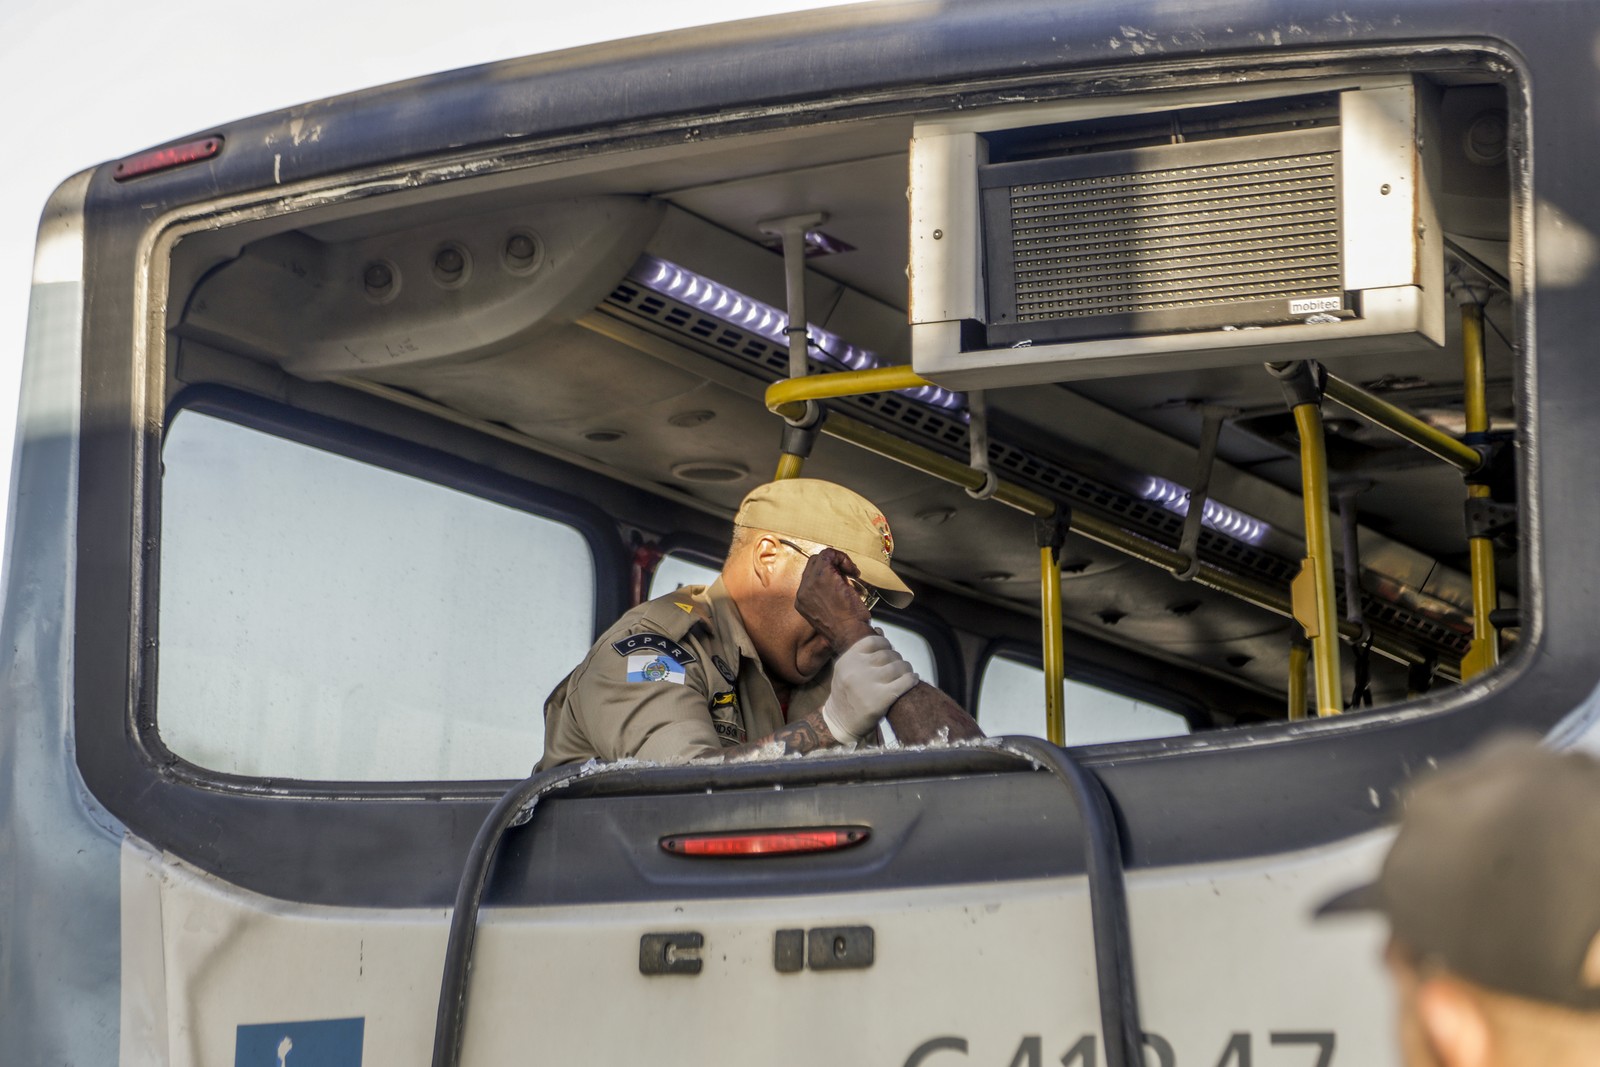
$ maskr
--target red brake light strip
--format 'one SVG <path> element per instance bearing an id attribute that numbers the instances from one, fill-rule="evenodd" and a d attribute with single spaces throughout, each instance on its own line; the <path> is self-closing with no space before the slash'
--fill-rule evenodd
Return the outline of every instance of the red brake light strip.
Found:
<path id="1" fill-rule="evenodd" d="M 145 152 L 128 158 L 116 164 L 112 177 L 119 182 L 214 157 L 220 152 L 223 140 L 219 135 Z"/>
<path id="2" fill-rule="evenodd" d="M 738 857 L 798 854 L 837 850 L 858 845 L 867 839 L 870 832 L 866 827 L 832 827 L 667 836 L 660 839 L 660 846 L 664 851 L 677 855 L 700 857 Z"/>

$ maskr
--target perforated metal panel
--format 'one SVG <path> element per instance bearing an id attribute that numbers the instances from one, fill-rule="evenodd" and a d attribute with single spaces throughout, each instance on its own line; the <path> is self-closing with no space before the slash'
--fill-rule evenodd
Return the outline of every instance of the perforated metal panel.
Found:
<path id="1" fill-rule="evenodd" d="M 981 177 L 989 270 L 988 292 L 991 341 L 1056 340 L 1235 325 L 1263 325 L 1341 311 L 1338 131 L 1321 129 L 1002 164 L 984 168 Z"/>

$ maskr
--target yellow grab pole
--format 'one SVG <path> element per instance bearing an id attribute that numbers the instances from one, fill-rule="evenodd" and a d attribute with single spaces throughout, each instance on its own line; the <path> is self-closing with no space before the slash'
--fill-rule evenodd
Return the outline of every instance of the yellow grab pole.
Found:
<path id="1" fill-rule="evenodd" d="M 782 480 L 801 477 L 805 456 L 789 452 L 781 452 L 774 480 Z"/>
<path id="2" fill-rule="evenodd" d="M 1070 513 L 1052 506 L 1048 515 L 1035 518 L 1035 535 L 1040 554 L 1041 592 L 1041 641 L 1045 686 L 1046 731 L 1048 740 L 1055 745 L 1065 745 L 1064 673 L 1065 669 L 1064 636 L 1060 561 Z"/>
<path id="3" fill-rule="evenodd" d="M 1305 514 L 1307 557 L 1293 587 L 1295 614 L 1312 643 L 1316 706 L 1319 717 L 1338 714 L 1343 710 L 1339 658 L 1339 622 L 1336 610 L 1325 446 L 1320 406 L 1314 403 L 1300 403 L 1292 409 L 1301 442 L 1302 490 Z"/>
<path id="4" fill-rule="evenodd" d="M 799 477 L 824 413 L 814 403 L 819 400 L 912 388 L 932 384 L 905 366 L 889 366 L 860 371 L 850 371 L 793 377 L 771 384 L 765 393 L 766 408 L 787 420 L 782 451 L 774 480 Z"/>
<path id="5" fill-rule="evenodd" d="M 1492 540 L 1486 537 L 1470 537 L 1468 541 L 1473 602 L 1473 638 L 1460 665 L 1463 682 L 1496 665 L 1499 659 L 1498 638 L 1489 615 L 1497 605 L 1498 596 Z M 1467 442 L 1482 442 L 1489 428 L 1482 305 L 1468 298 L 1461 306 L 1464 406 Z M 1490 495 L 1489 485 L 1468 484 L 1468 497 L 1487 499 Z"/>
<path id="6" fill-rule="evenodd" d="M 1353 384 L 1329 374 L 1325 384 L 1325 395 L 1339 404 L 1457 468 L 1464 474 L 1475 473 L 1483 464 L 1483 456 L 1474 448 L 1401 408 Z"/>
<path id="7" fill-rule="evenodd" d="M 1306 693 L 1306 670 L 1311 651 L 1309 643 L 1297 637 L 1291 644 L 1289 654 L 1289 666 L 1287 696 L 1287 718 L 1292 721 L 1307 719 Z"/>
<path id="8" fill-rule="evenodd" d="M 857 371 L 844 371 L 812 375 L 775 382 L 766 389 L 765 403 L 769 411 L 789 419 L 803 416 L 805 402 L 927 386 L 933 384 L 913 371 L 910 367 L 896 365 Z"/>
<path id="9" fill-rule="evenodd" d="M 820 427 L 821 432 L 963 488 L 975 490 L 985 487 L 986 475 L 961 462 L 846 415 L 834 414 Z M 775 382 L 765 391 L 767 410 L 783 415 L 801 412 L 804 402 L 933 384 L 902 365 L 855 372 L 834 372 Z M 1191 562 L 1176 551 L 1092 514 L 1074 513 L 1072 530 L 1102 545 L 1176 574 Z M 1193 581 L 1285 617 L 1294 617 L 1290 598 L 1273 586 L 1203 564 Z M 1056 501 L 1014 483 L 999 480 L 991 499 L 1041 519 L 1054 514 Z M 1403 663 L 1420 663 L 1424 654 L 1402 643 L 1381 636 L 1372 647 Z M 1360 628 L 1350 624 L 1339 631 L 1352 640 L 1360 636 Z"/>
<path id="10" fill-rule="evenodd" d="M 1488 617 L 1497 601 L 1497 585 L 1492 541 L 1487 538 L 1469 538 L 1470 569 L 1473 594 L 1473 638 L 1461 663 L 1461 680 L 1466 681 L 1496 665 L 1499 660 L 1498 635 Z M 1485 495 L 1474 492 L 1474 496 Z"/>
<path id="11" fill-rule="evenodd" d="M 1325 439 L 1321 411 L 1325 376 L 1320 364 L 1305 360 L 1267 364 L 1267 370 L 1280 381 L 1300 439 L 1301 470 L 1307 556 L 1290 587 L 1293 616 L 1311 642 L 1316 713 L 1320 716 L 1337 715 L 1343 710 L 1339 649 L 1340 625 L 1335 594 Z M 1358 632 L 1362 627 L 1349 622 Z"/>
<path id="12" fill-rule="evenodd" d="M 1041 616 L 1043 661 L 1046 691 L 1046 724 L 1048 741 L 1057 745 L 1065 745 L 1064 712 L 1064 635 L 1062 613 L 1060 559 L 1051 545 L 1040 548 L 1041 570 Z"/>
<path id="13" fill-rule="evenodd" d="M 984 475 L 970 466 L 847 416 L 832 415 L 822 428 L 824 433 L 963 488 L 976 489 L 986 484 Z M 1174 572 L 1186 567 L 1190 561 L 1176 551 L 1090 513 L 1074 512 L 1072 530 L 1091 540 L 1146 563 Z M 1294 618 L 1291 599 L 1276 587 L 1204 564 L 1192 581 L 1285 617 Z M 1001 479 L 993 496 L 995 501 L 1040 518 L 1053 514 L 1056 502 L 1029 489 Z M 1381 634 L 1372 647 L 1402 663 L 1422 663 L 1424 653 Z M 1352 641 L 1360 636 L 1360 627 L 1341 623 L 1341 633 Z"/>

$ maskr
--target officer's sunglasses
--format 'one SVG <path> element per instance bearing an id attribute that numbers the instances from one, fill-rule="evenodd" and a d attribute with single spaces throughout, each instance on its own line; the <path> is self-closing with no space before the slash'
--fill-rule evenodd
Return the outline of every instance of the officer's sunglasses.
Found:
<path id="1" fill-rule="evenodd" d="M 881 592 L 855 578 L 845 577 L 846 581 L 861 600 L 865 609 L 870 613 L 881 600 Z M 779 543 L 810 559 L 814 554 L 785 539 L 777 538 Z"/>

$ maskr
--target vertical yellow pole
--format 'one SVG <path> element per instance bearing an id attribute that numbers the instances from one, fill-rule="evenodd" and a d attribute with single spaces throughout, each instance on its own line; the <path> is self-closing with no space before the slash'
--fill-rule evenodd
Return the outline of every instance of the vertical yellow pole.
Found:
<path id="1" fill-rule="evenodd" d="M 1339 714 L 1343 709 L 1332 551 L 1325 445 L 1320 407 L 1317 403 L 1296 404 L 1292 410 L 1301 442 L 1302 488 L 1305 516 L 1307 557 L 1294 584 L 1295 614 L 1311 641 L 1317 715 L 1324 716 Z"/>
<path id="2" fill-rule="evenodd" d="M 1061 745 L 1065 744 L 1064 710 L 1064 639 L 1062 611 L 1060 559 L 1052 545 L 1040 547 L 1042 650 L 1046 690 L 1046 719 L 1047 737 L 1052 744 Z"/>
<path id="3" fill-rule="evenodd" d="M 1289 667 L 1287 701 L 1287 718 L 1292 721 L 1307 719 L 1306 692 L 1306 670 L 1311 651 L 1309 643 L 1297 638 L 1291 644 L 1289 655 Z"/>
<path id="4" fill-rule="evenodd" d="M 1499 658 L 1498 637 L 1488 615 L 1497 605 L 1498 596 L 1492 540 L 1485 537 L 1471 537 L 1468 541 L 1473 602 L 1473 638 L 1461 664 L 1461 674 L 1464 681 L 1494 666 Z M 1482 442 L 1489 428 L 1482 305 L 1468 300 L 1461 305 L 1464 406 L 1466 426 L 1465 440 L 1469 445 Z M 1468 484 L 1469 498 L 1487 498 L 1491 492 L 1487 485 Z"/>
<path id="5" fill-rule="evenodd" d="M 805 457 L 796 453 L 782 452 L 780 456 L 774 480 L 784 480 L 801 476 Z"/>

